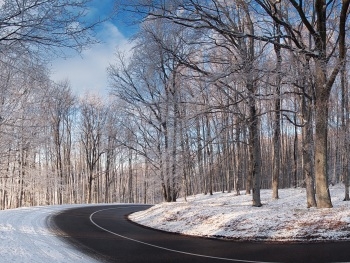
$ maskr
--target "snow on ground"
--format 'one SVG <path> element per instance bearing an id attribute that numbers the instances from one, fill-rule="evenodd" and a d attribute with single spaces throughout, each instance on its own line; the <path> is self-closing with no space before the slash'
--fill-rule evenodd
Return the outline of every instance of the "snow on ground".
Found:
<path id="1" fill-rule="evenodd" d="M 71 246 L 65 243 L 58 237 L 60 233 L 49 229 L 48 225 L 50 225 L 51 216 L 64 209 L 78 206 L 67 205 L 62 206 L 50 206 L 23 208 L 0 211 L 0 262 L 34 262 L 38 263 L 57 262 L 92 263 L 97 261 L 78 251 Z"/>
<path id="2" fill-rule="evenodd" d="M 334 208 L 326 209 L 306 208 L 306 193 L 304 188 L 279 190 L 280 199 L 272 200 L 272 190 L 261 190 L 261 197 L 263 207 L 251 207 L 251 195 L 243 195 L 236 196 L 232 193 L 216 193 L 212 196 L 206 195 L 198 195 L 188 198 L 188 202 L 181 200 L 175 203 L 164 203 L 154 206 L 147 210 L 135 213 L 128 217 L 133 221 L 152 228 L 189 235 L 238 240 L 273 241 L 295 241 L 302 242 L 334 240 L 350 240 L 350 202 L 342 202 L 344 195 L 344 187 L 340 185 L 330 187 L 331 196 Z"/>
<path id="3" fill-rule="evenodd" d="M 251 196 L 247 195 L 236 196 L 228 193 L 216 193 L 212 196 L 198 195 L 188 198 L 188 202 L 180 201 L 176 203 L 162 203 L 144 211 L 132 214 L 129 218 L 136 222 L 153 228 L 190 235 L 224 238 L 236 240 L 301 241 L 350 240 L 350 202 L 343 202 L 344 189 L 340 184 L 330 188 L 334 209 L 306 209 L 305 189 L 292 189 L 280 190 L 280 200 L 271 200 L 271 190 L 262 190 L 261 197 L 264 206 L 260 208 L 251 207 Z M 38 263 L 55 262 L 93 263 L 97 261 L 84 254 L 65 242 L 59 237 L 62 233 L 52 230 L 51 217 L 58 212 L 78 205 L 66 205 L 62 206 L 50 206 L 23 208 L 0 211 L 0 262 L 34 262 Z"/>

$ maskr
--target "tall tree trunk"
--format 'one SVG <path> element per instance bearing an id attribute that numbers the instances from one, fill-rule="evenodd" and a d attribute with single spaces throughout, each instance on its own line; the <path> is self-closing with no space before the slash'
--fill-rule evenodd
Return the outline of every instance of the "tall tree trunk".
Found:
<path id="1" fill-rule="evenodd" d="M 312 98 L 313 98 L 312 84 L 307 77 L 307 73 L 310 73 L 310 62 L 307 57 L 305 64 L 303 68 L 304 73 L 302 86 L 304 87 L 302 99 L 302 117 L 304 124 L 302 128 L 302 162 L 303 166 L 302 169 L 303 173 L 303 177 L 305 181 L 306 191 L 307 206 L 308 208 L 317 206 L 315 196 L 314 166 L 312 157 L 313 153 L 313 135 L 314 137 L 313 128 L 313 112 L 312 108 L 313 104 Z"/>
<path id="2" fill-rule="evenodd" d="M 104 198 L 104 202 L 107 203 L 109 202 L 109 197 L 110 173 L 111 161 L 112 151 L 110 148 L 110 142 L 111 138 L 109 135 L 108 140 L 108 147 L 106 155 L 106 159 L 105 175 L 105 181 Z"/>
<path id="3" fill-rule="evenodd" d="M 343 113 L 342 115 L 344 123 L 342 124 L 343 126 L 345 138 L 345 150 L 346 150 L 343 167 L 343 177 L 345 189 L 345 194 L 344 201 L 350 201 L 349 190 L 349 163 L 348 151 L 350 147 L 349 142 L 350 144 L 349 134 L 348 136 L 350 123 L 349 118 L 349 102 L 348 95 L 349 97 L 348 83 L 346 75 L 346 71 L 347 67 L 346 58 L 347 49 L 346 42 L 346 24 L 350 2 L 350 0 L 342 0 L 342 8 L 340 16 L 339 25 L 339 36 L 340 34 L 339 43 L 339 57 L 342 63 L 341 72 L 342 103 L 342 109 Z"/>
<path id="4" fill-rule="evenodd" d="M 147 181 L 149 170 L 149 160 L 147 159 L 145 159 L 145 163 L 144 180 L 144 186 L 143 199 L 143 203 L 146 204 L 147 202 L 147 185 L 148 187 Z"/>
<path id="5" fill-rule="evenodd" d="M 236 195 L 240 195 L 240 193 L 241 175 L 244 169 L 243 170 L 243 165 L 242 158 L 243 152 L 240 141 L 239 140 L 241 130 L 239 125 L 237 125 L 236 132 L 235 141 L 236 141 L 233 145 L 233 153 L 234 155 L 232 159 L 233 163 L 233 167 L 235 167 L 234 176 L 234 190 L 236 194 Z"/>
<path id="6" fill-rule="evenodd" d="M 92 192 L 93 176 L 93 171 L 89 169 L 88 180 L 88 191 L 87 202 L 88 204 L 92 203 Z"/>
<path id="7" fill-rule="evenodd" d="M 184 197 L 185 201 L 187 201 L 188 187 L 188 173 L 186 173 L 190 170 L 188 169 L 189 165 L 188 163 L 189 161 L 188 159 L 190 155 L 189 153 L 188 144 L 188 139 L 186 134 L 186 139 L 184 135 L 183 119 L 180 119 L 180 143 L 182 154 L 182 167 L 183 165 L 182 172 L 182 178 L 184 190 Z"/>
<path id="8" fill-rule="evenodd" d="M 328 131 L 328 107 L 329 95 L 330 89 L 329 91 L 328 87 L 323 88 L 327 82 L 325 73 L 323 69 L 324 65 L 319 62 L 315 64 L 317 69 L 316 75 L 316 79 L 317 91 L 315 105 L 316 109 L 315 122 L 315 178 L 316 190 L 317 208 L 331 208 L 332 206 L 328 185 L 327 149 Z"/>
<path id="9" fill-rule="evenodd" d="M 257 115 L 255 95 L 251 92 L 249 99 L 250 118 L 249 131 L 249 147 L 251 159 L 250 168 L 250 172 L 252 179 L 252 190 L 253 206 L 259 207 L 262 206 L 260 198 L 261 172 L 261 155 L 260 151 L 259 126 L 259 119 Z"/>
<path id="10" fill-rule="evenodd" d="M 315 141 L 316 139 L 315 148 L 315 174 L 316 188 L 317 206 L 320 208 L 331 208 L 332 206 L 328 185 L 327 160 L 327 129 L 326 124 L 324 118 L 328 118 L 328 109 L 324 105 L 324 101 L 322 100 L 316 99 L 316 114 L 315 118 L 316 124 L 316 128 Z"/>
<path id="11" fill-rule="evenodd" d="M 214 174 L 213 163 L 214 158 L 213 155 L 213 144 L 211 134 L 211 130 L 209 117 L 210 116 L 206 115 L 206 119 L 207 143 L 207 155 L 209 164 L 208 167 L 209 172 L 208 175 L 209 182 L 208 186 L 209 194 L 212 195 L 213 195 L 213 172 Z"/>
<path id="12" fill-rule="evenodd" d="M 298 182 L 298 128 L 295 124 L 294 129 L 294 136 L 293 153 L 293 158 L 294 162 L 293 169 L 293 187 L 296 188 L 297 188 Z M 297 119 L 295 114 L 294 117 L 294 122 L 297 123 Z"/>
<path id="13" fill-rule="evenodd" d="M 345 189 L 344 201 L 349 201 L 350 199 L 349 188 L 349 159 L 348 155 L 349 145 L 349 116 L 348 93 L 348 85 L 346 77 L 346 65 L 345 62 L 343 68 L 341 71 L 341 89 L 342 99 L 341 108 L 342 114 L 341 112 L 342 124 L 342 132 L 344 140 L 344 148 L 342 154 L 343 158 L 342 167 L 343 181 Z"/>
<path id="14" fill-rule="evenodd" d="M 202 119 L 202 125 L 203 151 L 203 184 L 204 194 L 206 195 L 208 192 L 208 179 L 209 175 L 208 160 L 208 156 L 207 158 L 208 152 L 208 144 L 210 143 L 207 137 L 206 130 L 205 132 L 206 127 L 204 119 L 204 116 Z"/>
<path id="15" fill-rule="evenodd" d="M 280 163 L 281 155 L 280 157 L 281 141 L 281 126 L 280 122 L 281 108 L 281 98 L 280 98 L 282 78 L 281 74 L 281 65 L 282 61 L 281 50 L 280 46 L 276 45 L 274 47 L 276 55 L 277 60 L 276 67 L 276 84 L 274 109 L 275 113 L 274 125 L 273 148 L 274 153 L 273 162 L 272 189 L 272 199 L 279 199 L 278 191 L 279 185 L 280 167 Z M 280 33 L 280 26 L 276 25 L 276 29 L 278 36 Z M 280 42 L 280 37 L 278 37 L 276 41 Z"/>
<path id="16" fill-rule="evenodd" d="M 233 154 L 233 150 L 230 149 L 230 145 L 233 145 L 233 138 L 231 138 L 231 133 L 229 128 L 229 115 L 228 113 L 224 113 L 224 124 L 226 128 L 224 135 L 223 148 L 223 152 L 224 166 L 225 168 L 223 172 L 225 173 L 224 180 L 225 178 L 226 188 L 228 193 L 231 193 L 232 187 L 232 182 L 231 184 L 232 179 L 233 161 L 234 156 Z"/>
<path id="17" fill-rule="evenodd" d="M 171 93 L 172 93 L 173 103 L 173 114 L 174 118 L 173 119 L 172 148 L 171 154 L 172 158 L 172 162 L 171 177 L 172 181 L 171 190 L 171 200 L 172 202 L 176 202 L 178 192 L 177 175 L 177 152 L 178 130 L 178 122 L 180 119 L 180 115 L 178 103 L 178 95 L 175 78 L 176 78 L 176 74 L 174 74 L 173 79 L 173 86 L 172 84 L 173 89 Z"/>
<path id="18" fill-rule="evenodd" d="M 251 194 L 252 186 L 252 170 L 251 165 L 253 161 L 253 157 L 251 147 L 250 138 L 250 128 L 248 123 L 248 127 L 244 127 L 243 130 L 244 130 L 243 135 L 244 133 L 244 141 L 247 142 L 247 145 L 245 145 L 244 150 L 244 154 L 246 158 L 244 160 L 244 172 L 246 176 L 245 177 L 245 194 Z"/>
<path id="19" fill-rule="evenodd" d="M 132 158 L 132 152 L 133 151 L 129 150 L 128 167 L 128 201 L 129 203 L 133 203 L 134 202 L 133 189 L 133 175 Z"/>

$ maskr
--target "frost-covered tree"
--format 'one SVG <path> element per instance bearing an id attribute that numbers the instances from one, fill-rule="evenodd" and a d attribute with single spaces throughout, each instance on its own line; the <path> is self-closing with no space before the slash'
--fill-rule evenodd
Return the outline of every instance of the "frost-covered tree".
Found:
<path id="1" fill-rule="evenodd" d="M 16 52 L 20 49 L 24 52 L 32 52 L 46 57 L 48 52 L 62 55 L 59 48 L 68 48 L 81 51 L 83 47 L 93 42 L 91 36 L 91 29 L 95 26 L 98 21 L 88 22 L 86 18 L 88 0 L 5 0 L 0 2 L 0 47 L 1 53 L 9 53 Z"/>

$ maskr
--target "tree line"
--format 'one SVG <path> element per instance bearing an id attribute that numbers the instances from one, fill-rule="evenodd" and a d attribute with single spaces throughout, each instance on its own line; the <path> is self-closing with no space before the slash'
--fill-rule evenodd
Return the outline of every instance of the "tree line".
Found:
<path id="1" fill-rule="evenodd" d="M 133 37 L 134 47 L 131 54 L 116 53 L 114 61 L 108 69 L 111 92 L 109 99 L 90 95 L 80 99 L 73 95 L 68 81 L 53 84 L 37 46 L 58 52 L 53 46 L 70 47 L 78 50 L 91 43 L 86 34 L 94 25 L 86 24 L 83 30 L 74 23 L 69 23 L 67 39 L 54 39 L 60 35 L 41 31 L 60 21 L 49 16 L 38 21 L 47 21 L 43 27 L 33 24 L 21 28 L 24 22 L 32 22 L 36 6 L 47 7 L 45 1 L 35 6 L 36 1 L 23 1 L 23 6 L 10 1 L 7 17 L 0 18 L 5 26 L 17 14 L 26 14 L 29 9 L 28 17 L 18 15 L 23 21 L 16 26 L 0 28 L 0 83 L 1 87 L 0 122 L 0 205 L 2 209 L 29 205 L 106 202 L 130 202 L 155 203 L 163 200 L 169 202 L 198 193 L 212 194 L 216 191 L 252 194 L 252 206 L 261 206 L 260 189 L 272 189 L 272 198 L 279 198 L 278 189 L 290 187 L 305 187 L 307 207 L 332 207 L 329 185 L 344 182 L 344 200 L 349 200 L 349 113 L 347 56 L 349 0 L 335 1 L 313 0 L 303 1 L 237 0 L 227 1 L 211 0 L 141 1 L 132 0 L 123 7 L 125 11 L 134 12 L 143 17 L 138 33 Z M 62 21 L 76 18 L 68 7 Z M 76 1 L 76 7 L 84 7 L 87 1 Z M 62 24 L 55 24 L 56 30 L 60 30 Z M 83 13 L 74 13 L 80 20 Z"/>
<path id="2" fill-rule="evenodd" d="M 251 193 L 253 206 L 261 206 L 260 193 L 261 187 L 273 189 L 272 197 L 277 199 L 279 187 L 302 186 L 306 188 L 307 207 L 332 208 L 329 184 L 342 181 L 345 185 L 345 200 L 349 200 L 348 121 L 349 117 L 347 55 L 349 1 L 327 1 L 323 0 L 297 1 L 293 0 L 283 1 L 257 0 L 253 1 L 180 0 L 171 2 L 159 1 L 132 1 L 124 8 L 144 16 L 132 58 L 125 60 L 122 54 L 117 55 L 118 62 L 109 69 L 115 96 L 130 106 L 127 111 L 135 120 L 139 129 L 132 143 L 138 143 L 138 149 L 154 167 L 158 174 L 164 199 L 173 202 L 181 191 L 184 195 L 198 192 L 211 193 L 215 190 L 230 191 L 245 188 L 246 193 Z"/>
<path id="3" fill-rule="evenodd" d="M 114 145 L 119 120 L 114 116 L 118 110 L 112 102 L 103 102 L 101 98 L 90 95 L 80 99 L 74 96 L 68 81 L 57 83 L 51 82 L 48 64 L 53 57 L 62 56 L 71 51 L 79 52 L 85 48 L 99 41 L 94 38 L 95 27 L 104 21 L 93 21 L 89 16 L 90 0 L 6 0 L 0 2 L 0 124 L 0 208 L 4 209 L 33 205 L 73 203 L 108 202 L 129 202 L 143 200 L 143 194 L 140 190 L 137 197 L 131 196 L 127 187 L 132 170 L 128 165 L 136 158 L 128 149 Z M 140 169 L 136 164 L 133 170 Z M 115 7 L 111 7 L 111 16 Z M 144 201 L 154 202 L 150 198 Z"/>

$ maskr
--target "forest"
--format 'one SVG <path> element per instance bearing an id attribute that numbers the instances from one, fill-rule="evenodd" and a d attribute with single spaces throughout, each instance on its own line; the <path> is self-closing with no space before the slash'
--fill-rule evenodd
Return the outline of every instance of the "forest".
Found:
<path id="1" fill-rule="evenodd" d="M 344 200 L 349 200 L 349 181 L 350 121 L 348 54 L 348 20 L 350 0 L 275 0 L 218 0 L 130 1 L 118 7 L 142 17 L 138 31 L 132 39 L 133 48 L 130 53 L 116 52 L 108 69 L 110 94 L 109 98 L 90 95 L 76 97 L 68 81 L 53 83 L 47 65 L 47 54 L 59 52 L 57 47 L 68 47 L 79 51 L 84 45 L 93 44 L 87 34 L 94 24 L 76 25 L 83 13 L 71 11 L 84 7 L 87 1 L 79 0 L 71 1 L 65 0 L 31 1 L 3 1 L 0 21 L 0 209 L 6 209 L 24 206 L 75 203 L 106 203 L 113 202 L 142 203 L 175 202 L 178 198 L 201 193 L 211 195 L 218 191 L 252 195 L 252 206 L 261 207 L 260 189 L 272 189 L 272 198 L 279 199 L 278 190 L 282 188 L 305 187 L 305 207 L 332 208 L 328 185 L 344 183 Z"/>

